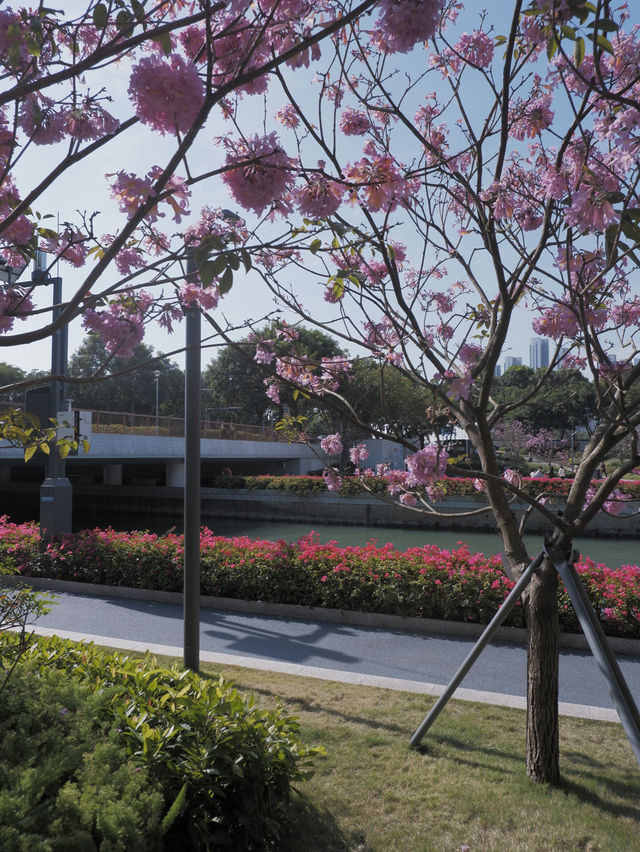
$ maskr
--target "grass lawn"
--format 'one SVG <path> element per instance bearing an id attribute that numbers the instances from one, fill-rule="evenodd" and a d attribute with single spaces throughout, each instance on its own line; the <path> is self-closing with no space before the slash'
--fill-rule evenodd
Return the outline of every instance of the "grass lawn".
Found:
<path id="1" fill-rule="evenodd" d="M 409 749 L 408 740 L 434 701 L 431 697 L 240 668 L 203 664 L 203 673 L 222 674 L 244 691 L 253 693 L 260 706 L 273 706 L 278 702 L 301 722 L 304 741 L 327 748 L 327 757 L 317 759 L 315 775 L 302 786 L 296 806 L 296 831 L 281 852 L 425 852 L 429 850 L 591 850 L 630 852 L 640 849 L 640 771 L 620 724 L 562 718 L 560 731 L 562 783 L 559 789 L 533 785 L 526 777 L 524 767 L 524 711 L 451 701 L 425 738 L 420 752 Z"/>

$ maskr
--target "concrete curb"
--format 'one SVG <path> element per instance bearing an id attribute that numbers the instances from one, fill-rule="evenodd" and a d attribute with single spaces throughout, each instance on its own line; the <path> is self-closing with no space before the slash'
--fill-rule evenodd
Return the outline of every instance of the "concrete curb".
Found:
<path id="1" fill-rule="evenodd" d="M 324 622 L 418 634 L 454 636 L 469 638 L 480 637 L 486 625 L 422 618 L 342 610 L 309 606 L 270 603 L 201 595 L 200 605 L 205 608 L 308 621 Z M 116 586 L 110 586 L 73 581 L 25 577 L 17 575 L 3 576 L 1 582 L 13 586 L 25 583 L 37 589 L 93 596 L 177 604 L 183 604 L 183 593 Z M 611 649 L 618 654 L 640 657 L 640 640 L 611 637 L 607 637 Z M 496 633 L 494 641 L 526 644 L 527 629 L 501 626 Z M 589 650 L 589 645 L 583 634 L 560 634 L 560 647 L 569 650 Z"/>

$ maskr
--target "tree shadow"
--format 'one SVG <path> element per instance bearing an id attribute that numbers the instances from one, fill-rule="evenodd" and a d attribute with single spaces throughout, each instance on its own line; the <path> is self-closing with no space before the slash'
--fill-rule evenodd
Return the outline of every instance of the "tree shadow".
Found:
<path id="1" fill-rule="evenodd" d="M 327 852 L 367 852 L 366 831 L 359 830 L 346 833 L 342 831 L 332 813 L 328 810 L 315 807 L 305 796 L 298 795 L 293 798 L 289 808 L 289 816 L 291 823 L 289 830 L 281 839 L 278 845 L 278 852 Z"/>

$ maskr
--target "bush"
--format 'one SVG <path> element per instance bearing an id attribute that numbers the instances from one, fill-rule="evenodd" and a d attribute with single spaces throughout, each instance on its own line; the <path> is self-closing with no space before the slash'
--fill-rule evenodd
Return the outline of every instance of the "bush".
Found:
<path id="1" fill-rule="evenodd" d="M 61 671 L 37 667 L 38 649 L 31 649 L 31 663 L 18 667 L 0 706 L 0 848 L 5 852 L 67 852 L 71 850 L 138 850 L 152 852 L 161 848 L 161 819 L 163 799 L 159 783 L 151 780 L 145 768 L 126 763 L 126 753 L 119 734 L 105 713 L 109 695 L 92 693 L 89 685 L 77 682 Z"/>
<path id="2" fill-rule="evenodd" d="M 107 698 L 109 721 L 114 719 L 129 762 L 141 768 L 162 789 L 166 806 L 171 806 L 164 821 L 169 848 L 192 849 L 230 848 L 240 850 L 258 849 L 278 840 L 285 825 L 292 784 L 308 776 L 311 758 L 323 750 L 302 745 L 297 722 L 278 711 L 262 711 L 225 681 L 201 677 L 193 672 L 158 667 L 152 658 L 136 659 L 117 654 L 103 655 L 91 646 L 80 646 L 54 637 L 43 642 L 33 655 L 41 664 L 41 671 L 60 669 Z M 78 796 L 70 796 L 73 805 Z"/>
<path id="3" fill-rule="evenodd" d="M 294 604 L 488 623 L 514 584 L 503 573 L 500 558 L 471 553 L 465 545 L 446 551 L 430 545 L 398 553 L 390 544 L 379 549 L 373 541 L 364 547 L 341 548 L 334 542 L 321 545 L 315 532 L 301 538 L 296 544 L 216 536 L 206 528 L 201 531 L 201 592 L 208 595 L 278 603 Z M 181 592 L 183 585 L 183 543 L 181 535 L 156 536 L 147 532 L 117 533 L 109 529 L 85 531 L 51 544 L 44 553 L 24 550 L 24 563 L 15 565 L 22 574 Z M 617 572 L 585 560 L 577 565 L 607 634 L 640 638 L 640 568 L 634 565 Z M 563 629 L 577 629 L 577 620 L 563 592 L 558 603 Z M 522 607 L 517 605 L 506 623 L 519 627 L 524 623 Z M 2 560 L 2 538 L 0 534 L 0 565 Z"/>

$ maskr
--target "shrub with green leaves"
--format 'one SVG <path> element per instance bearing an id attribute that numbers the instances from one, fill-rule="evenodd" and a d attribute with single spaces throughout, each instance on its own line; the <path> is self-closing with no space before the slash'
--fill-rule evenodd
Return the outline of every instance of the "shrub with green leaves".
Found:
<path id="1" fill-rule="evenodd" d="M 145 767 L 127 761 L 127 754 L 109 706 L 110 691 L 95 692 L 88 683 L 81 683 L 60 669 L 38 666 L 38 647 L 33 647 L 29 664 L 20 663 L 0 704 L 0 848 L 5 852 L 69 852 L 73 850 L 97 850 L 154 852 L 162 848 L 161 825 L 164 801 L 160 783 L 152 779 Z"/>
<path id="2" fill-rule="evenodd" d="M 224 680 L 205 678 L 192 672 L 158 667 L 152 658 L 132 658 L 117 654 L 102 654 L 92 647 L 54 638 L 43 640 L 32 654 L 43 672 L 50 669 L 63 670 L 107 699 L 107 717 L 115 721 L 129 761 L 145 770 L 153 782 L 161 785 L 167 808 L 163 826 L 170 849 L 174 838 L 181 838 L 180 848 L 203 849 L 230 848 L 240 850 L 258 849 L 278 840 L 285 825 L 292 784 L 308 776 L 312 758 L 323 750 L 308 747 L 300 743 L 298 722 L 277 711 L 262 711 Z"/>

